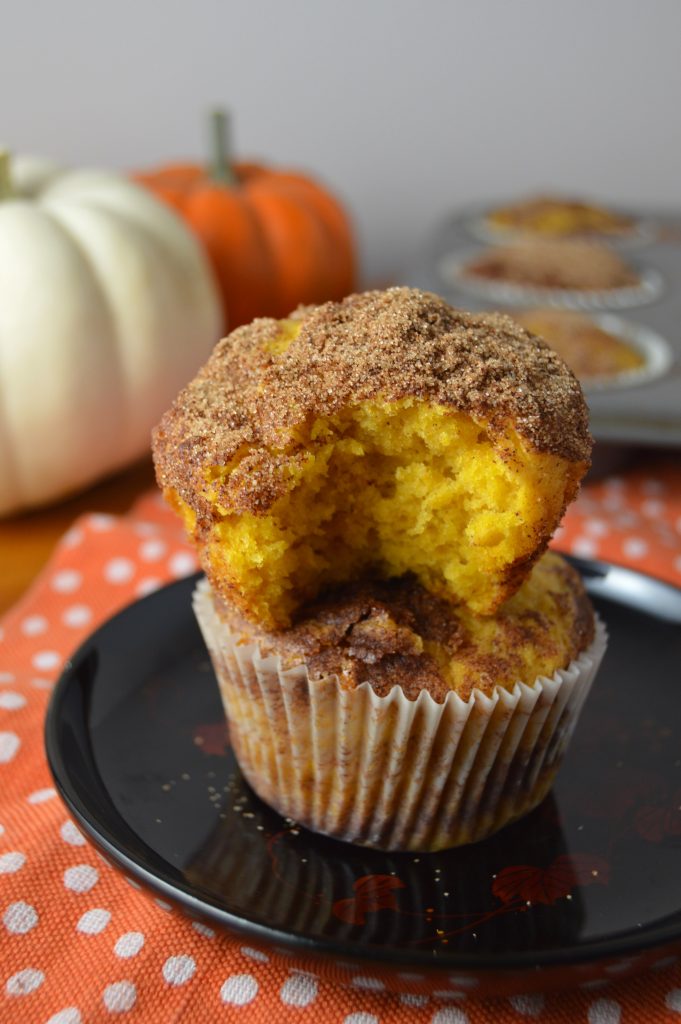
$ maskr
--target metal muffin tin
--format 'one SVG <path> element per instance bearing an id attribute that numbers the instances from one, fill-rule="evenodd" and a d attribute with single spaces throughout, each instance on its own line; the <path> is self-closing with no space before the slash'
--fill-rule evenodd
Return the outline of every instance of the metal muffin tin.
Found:
<path id="1" fill-rule="evenodd" d="M 608 302 L 607 293 L 584 293 L 578 303 L 558 302 L 564 307 L 581 309 L 604 328 L 637 348 L 645 358 L 645 367 L 610 378 L 585 382 L 584 387 L 591 413 L 591 429 L 596 440 L 618 444 L 681 447 L 681 214 L 661 212 L 655 215 L 627 210 L 642 226 L 635 236 L 639 244 L 634 255 L 625 257 L 651 284 L 631 305 Z M 475 227 L 484 224 L 484 209 L 465 210 L 448 219 L 435 233 L 418 263 L 404 275 L 404 282 L 442 294 L 451 304 L 470 310 L 551 306 L 549 290 L 513 288 L 513 298 L 495 291 L 493 298 L 486 288 L 472 288 L 451 270 L 480 251 L 480 235 Z M 501 233 L 494 232 L 494 240 L 501 244 Z M 641 289 L 620 289 L 633 294 Z"/>

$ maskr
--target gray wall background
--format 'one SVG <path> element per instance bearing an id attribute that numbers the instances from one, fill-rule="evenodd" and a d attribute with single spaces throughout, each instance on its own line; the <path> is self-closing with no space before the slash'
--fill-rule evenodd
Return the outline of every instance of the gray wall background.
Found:
<path id="1" fill-rule="evenodd" d="M 361 238 L 365 279 L 377 282 L 398 274 L 413 261 L 434 223 L 459 204 L 548 186 L 648 206 L 681 204 L 681 0 L 470 0 L 466 2 L 383 0 L 334 3 L 297 0 L 115 0 L 68 0 L 16 3 L 3 0 L 0 45 L 0 139 L 13 149 L 48 155 L 69 163 L 129 168 L 203 153 L 205 111 L 217 103 L 229 104 L 235 115 L 238 152 L 314 171 L 338 191 L 353 212 Z"/>

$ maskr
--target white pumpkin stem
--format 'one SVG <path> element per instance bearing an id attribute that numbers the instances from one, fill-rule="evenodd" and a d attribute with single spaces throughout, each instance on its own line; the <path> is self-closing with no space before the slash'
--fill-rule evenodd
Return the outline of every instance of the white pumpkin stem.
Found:
<path id="1" fill-rule="evenodd" d="M 232 165 L 232 143 L 231 120 L 230 114 L 225 109 L 216 109 L 211 116 L 211 146 L 212 158 L 210 172 L 212 179 L 217 182 L 231 186 L 238 183 Z"/>
<path id="2" fill-rule="evenodd" d="M 10 174 L 10 153 L 6 150 L 0 150 L 0 200 L 12 198 L 13 191 Z"/>

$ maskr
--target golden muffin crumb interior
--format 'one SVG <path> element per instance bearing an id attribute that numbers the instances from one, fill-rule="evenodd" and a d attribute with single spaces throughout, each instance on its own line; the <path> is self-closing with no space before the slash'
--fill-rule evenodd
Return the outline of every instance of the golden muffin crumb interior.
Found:
<path id="1" fill-rule="evenodd" d="M 506 318 L 467 316 L 420 292 L 397 289 L 301 312 L 296 320 L 259 322 L 225 340 L 158 429 L 153 442 L 159 480 L 171 504 L 181 512 L 215 590 L 253 620 L 273 629 L 289 626 L 300 607 L 324 589 L 367 576 L 397 577 L 412 572 L 424 587 L 451 602 L 468 604 L 475 613 L 490 614 L 515 591 L 549 540 L 588 463 L 589 441 L 583 397 L 574 378 L 548 347 Z"/>
<path id="2" fill-rule="evenodd" d="M 475 688 L 489 695 L 497 685 L 511 690 L 517 681 L 531 685 L 538 676 L 552 676 L 556 670 L 564 668 L 590 644 L 594 635 L 594 611 L 578 574 L 561 556 L 547 551 L 517 592 L 493 617 L 478 617 L 463 605 L 453 606 L 425 590 L 411 574 L 394 580 L 356 582 L 328 592 L 303 609 L 297 625 L 277 634 L 253 625 L 217 599 L 217 609 L 239 644 L 256 643 L 262 656 L 278 655 L 285 670 L 305 661 L 312 679 L 335 675 L 344 688 L 353 688 L 367 681 L 379 695 L 386 695 L 394 685 L 399 685 L 409 699 L 416 699 L 424 688 L 439 702 L 452 690 L 466 700 Z"/>

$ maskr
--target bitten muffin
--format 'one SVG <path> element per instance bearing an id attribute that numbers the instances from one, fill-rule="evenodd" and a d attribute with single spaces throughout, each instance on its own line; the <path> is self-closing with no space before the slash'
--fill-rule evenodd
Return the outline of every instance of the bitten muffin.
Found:
<path id="1" fill-rule="evenodd" d="M 249 619 L 268 629 L 288 628 L 302 606 L 330 587 L 365 577 L 393 578 L 411 572 L 431 594 L 489 615 L 515 592 L 548 542 L 590 461 L 587 409 L 579 384 L 555 352 L 507 316 L 462 313 L 432 294 L 397 287 L 300 310 L 284 321 L 261 319 L 220 341 L 209 361 L 178 398 L 154 433 L 153 445 L 158 481 L 170 503 L 181 513 L 215 592 Z"/>
<path id="2" fill-rule="evenodd" d="M 516 231 L 556 237 L 585 236 L 625 236 L 633 232 L 635 225 L 632 219 L 601 206 L 574 199 L 551 196 L 535 196 L 490 211 L 486 218 L 490 225 L 500 230 Z"/>
<path id="3" fill-rule="evenodd" d="M 640 278 L 615 252 L 603 245 L 593 242 L 574 240 L 559 241 L 525 238 L 516 243 L 490 248 L 464 266 L 463 273 L 468 276 L 534 287 L 584 291 L 604 291 L 635 286 L 640 283 Z"/>
<path id="4" fill-rule="evenodd" d="M 621 339 L 605 330 L 587 316 L 575 311 L 551 309 L 532 309 L 514 313 L 514 318 L 526 328 L 544 339 L 565 361 L 579 379 L 585 381 L 601 378 L 611 378 L 639 369 L 646 364 L 641 353 Z"/>
<path id="5" fill-rule="evenodd" d="M 577 574 L 558 554 L 546 553 L 517 592 L 493 617 L 481 617 L 430 594 L 412 575 L 389 581 L 358 581 L 329 592 L 302 610 L 297 625 L 276 633 L 252 624 L 202 582 L 195 595 L 194 607 L 215 668 L 239 766 L 258 795 L 279 812 L 315 830 L 355 843 L 387 849 L 435 850 L 479 840 L 535 807 L 549 790 L 604 649 L 604 635 Z"/>

